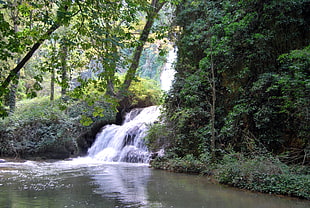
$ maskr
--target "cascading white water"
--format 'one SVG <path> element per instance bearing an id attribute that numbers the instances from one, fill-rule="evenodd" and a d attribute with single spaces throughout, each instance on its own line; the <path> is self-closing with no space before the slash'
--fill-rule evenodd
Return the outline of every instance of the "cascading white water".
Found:
<path id="1" fill-rule="evenodd" d="M 148 124 L 154 123 L 157 119 L 160 113 L 158 106 L 153 106 L 145 108 L 134 109 L 126 115 L 125 121 L 121 126 L 113 124 L 105 126 L 102 130 L 97 136 L 96 140 L 92 146 L 88 151 L 88 156 L 97 160 L 109 162 L 126 162 L 141 163 L 145 163 L 149 162 L 150 153 L 148 151 L 143 139 L 145 136 L 148 128 Z"/>
<path id="2" fill-rule="evenodd" d="M 161 73 L 160 79 L 161 83 L 161 89 L 165 91 L 169 91 L 172 85 L 173 79 L 174 81 L 174 76 L 176 72 L 174 69 L 173 65 L 176 60 L 177 56 L 177 49 L 171 49 L 168 54 L 167 59 L 167 61 L 162 72 Z"/>
<path id="3" fill-rule="evenodd" d="M 102 131 L 98 134 L 94 143 L 88 151 L 88 156 L 96 160 L 108 162 L 121 162 L 144 163 L 149 162 L 150 155 L 143 139 L 146 135 L 146 132 L 148 128 L 148 124 L 154 123 L 160 114 L 159 107 L 157 106 L 152 106 L 146 108 L 134 109 L 126 115 L 125 121 L 121 126 L 113 124 L 103 127 Z M 161 74 L 161 86 L 162 90 L 168 91 L 171 87 L 175 72 L 173 68 L 173 64 L 177 57 L 176 48 L 169 51 L 164 69 Z"/>

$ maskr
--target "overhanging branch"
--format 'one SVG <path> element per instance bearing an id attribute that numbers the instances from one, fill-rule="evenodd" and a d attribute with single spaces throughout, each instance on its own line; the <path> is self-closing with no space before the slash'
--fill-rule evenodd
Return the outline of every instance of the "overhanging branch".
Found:
<path id="1" fill-rule="evenodd" d="M 38 40 L 39 41 L 35 43 L 30 50 L 24 57 L 17 65 L 14 69 L 12 69 L 7 77 L 2 83 L 0 87 L 0 97 L 4 94 L 4 90 L 8 87 L 10 83 L 16 76 L 21 69 L 29 60 L 40 46 L 52 33 L 60 27 L 60 25 L 56 23 L 56 24 L 51 27 L 42 38 Z"/>

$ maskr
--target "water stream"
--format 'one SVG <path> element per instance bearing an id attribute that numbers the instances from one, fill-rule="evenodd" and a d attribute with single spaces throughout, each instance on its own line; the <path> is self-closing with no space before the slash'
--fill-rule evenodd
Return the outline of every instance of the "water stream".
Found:
<path id="1" fill-rule="evenodd" d="M 114 124 L 105 126 L 102 130 L 97 136 L 96 140 L 92 146 L 88 151 L 89 158 L 90 157 L 100 161 L 113 162 L 121 162 L 144 163 L 148 163 L 150 155 L 145 144 L 143 139 L 145 136 L 148 125 L 156 121 L 160 113 L 158 106 L 151 106 L 146 108 L 140 109 L 134 109 L 126 115 L 125 122 L 121 125 L 116 125 Z"/>
<path id="2" fill-rule="evenodd" d="M 21 208 L 48 207 L 52 208 L 69 207 L 86 208 L 98 207 L 102 208 L 125 207 L 130 207 L 134 208 L 143 207 L 147 208 L 151 207 L 198 208 L 294 208 L 306 208 L 310 207 L 310 202 L 291 198 L 248 192 L 210 183 L 206 177 L 193 175 L 180 174 L 150 169 L 147 164 L 125 163 L 114 162 L 112 163 L 102 162 L 89 158 L 80 158 L 70 161 L 60 161 L 52 163 L 27 161 L 23 163 L 0 163 L 0 208 Z"/>
<path id="3" fill-rule="evenodd" d="M 70 161 L 44 162 L 29 161 L 20 163 L 0 161 L 0 208 L 22 208 L 47 207 L 51 208 L 68 207 L 86 208 L 97 207 L 104 208 L 127 207 L 136 208 L 140 207 L 147 208 L 151 207 L 200 208 L 304 208 L 310 207 L 310 202 L 302 200 L 248 192 L 210 183 L 206 177 L 173 173 L 148 168 L 149 153 L 142 140 L 149 123 L 156 121 L 159 114 L 159 107 L 153 106 L 142 109 L 135 109 L 127 115 L 123 125 L 111 125 L 105 126 L 90 149 L 88 157 L 77 158 Z"/>
<path id="4" fill-rule="evenodd" d="M 161 89 L 165 91 L 169 91 L 172 85 L 174 78 L 176 72 L 174 68 L 174 62 L 176 61 L 177 57 L 177 50 L 175 47 L 168 52 L 167 59 L 167 61 L 162 72 L 161 73 L 160 79 L 161 83 Z"/>

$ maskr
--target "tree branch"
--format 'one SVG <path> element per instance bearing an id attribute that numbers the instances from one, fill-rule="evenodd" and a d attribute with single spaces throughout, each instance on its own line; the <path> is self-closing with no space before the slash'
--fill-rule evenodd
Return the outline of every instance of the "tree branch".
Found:
<path id="1" fill-rule="evenodd" d="M 0 87 L 1 91 L 0 92 L 0 98 L 4 93 L 5 89 L 9 86 L 10 83 L 16 76 L 21 69 L 29 60 L 44 41 L 56 30 L 61 26 L 57 23 L 51 27 L 42 38 L 38 40 L 38 42 L 34 44 L 30 50 L 24 57 L 17 65 L 14 69 L 12 69 L 7 77 L 2 83 Z"/>
<path id="2" fill-rule="evenodd" d="M 130 86 L 132 81 L 135 76 L 137 69 L 139 65 L 140 58 L 145 44 L 146 43 L 152 27 L 154 23 L 156 16 L 158 13 L 162 8 L 166 2 L 166 1 L 161 2 L 158 0 L 152 0 L 152 8 L 151 12 L 148 13 L 147 21 L 143 29 L 139 39 L 139 44 L 135 49 L 132 63 L 129 68 L 126 74 L 124 82 L 118 96 L 123 96 L 122 94 L 126 91 L 127 91 Z"/>

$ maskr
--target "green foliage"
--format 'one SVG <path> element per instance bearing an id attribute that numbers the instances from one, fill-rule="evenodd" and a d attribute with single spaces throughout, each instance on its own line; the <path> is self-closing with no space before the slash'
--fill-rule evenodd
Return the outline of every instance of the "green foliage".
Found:
<path id="1" fill-rule="evenodd" d="M 299 148 L 305 148 L 307 145 L 310 138 L 308 133 L 309 125 L 309 116 L 305 112 L 309 111 L 310 106 L 309 105 L 310 101 L 309 96 L 310 90 L 309 69 L 310 65 L 309 46 L 304 49 L 291 51 L 290 53 L 281 55 L 279 59 L 280 65 L 278 72 L 263 73 L 256 82 L 254 82 L 251 90 L 253 94 L 252 106 L 256 106 L 256 109 L 252 111 L 256 129 L 264 133 L 257 136 L 262 140 L 270 144 L 276 142 L 275 145 L 289 147 L 296 147 L 296 142 L 299 142 Z M 278 147 L 269 146 L 273 149 L 280 148 Z"/>
<path id="2" fill-rule="evenodd" d="M 153 79 L 159 82 L 160 80 L 160 72 L 166 60 L 165 59 L 165 55 L 167 54 L 160 54 L 163 53 L 163 50 L 159 51 L 157 44 L 150 44 L 150 46 L 145 48 L 143 52 L 142 53 L 140 60 L 140 65 L 137 71 L 137 74 L 139 77 Z"/>
<path id="3" fill-rule="evenodd" d="M 277 75 L 275 75 L 276 82 L 275 85 L 270 87 L 267 91 L 272 90 L 280 90 L 281 94 L 277 99 L 282 99 L 282 105 L 280 105 L 281 112 L 286 113 L 290 113 L 294 108 L 298 116 L 302 116 L 303 112 L 309 109 L 309 101 L 310 85 L 309 87 L 310 80 L 309 76 L 310 60 L 310 45 L 305 48 L 301 50 L 296 50 L 292 51 L 288 54 L 284 54 L 279 57 L 279 61 L 281 65 L 281 72 Z"/>
<path id="4" fill-rule="evenodd" d="M 151 165 L 152 167 L 166 170 L 176 172 L 190 173 L 199 174 L 210 174 L 209 171 L 208 164 L 196 159 L 193 155 L 187 155 L 182 158 L 177 158 L 179 157 L 173 158 L 167 158 L 159 157 L 154 160 L 151 161 Z"/>
<path id="5" fill-rule="evenodd" d="M 176 80 L 164 103 L 164 123 L 172 133 L 167 137 L 161 137 L 161 127 L 156 127 L 154 135 L 165 140 L 167 145 L 165 157 L 160 157 L 152 161 L 152 166 L 180 172 L 189 170 L 204 171 L 194 167 L 197 161 L 201 161 L 207 173 L 212 168 L 220 183 L 257 191 L 295 196 L 309 199 L 309 132 L 309 67 L 309 47 L 310 39 L 309 4 L 309 0 L 261 1 L 250 1 L 228 0 L 220 1 L 186 0 L 178 5 L 175 24 L 181 28 L 177 40 L 178 54 Z M 216 97 L 215 123 L 216 135 L 216 148 L 217 164 L 210 164 L 210 147 L 211 131 L 210 120 L 212 93 L 210 74 L 212 67 L 215 71 Z M 289 168 L 286 164 L 296 164 L 293 168 Z M 282 162 L 272 155 L 278 155 Z M 297 165 L 303 164 L 304 169 Z"/>
<path id="6" fill-rule="evenodd" d="M 66 156 L 70 156 L 71 153 L 65 153 L 66 151 L 76 153 L 77 149 L 74 139 L 80 132 L 81 128 L 77 121 L 74 119 L 67 117 L 64 112 L 59 109 L 57 103 L 50 103 L 46 97 L 42 99 L 34 99 L 30 101 L 21 102 L 16 113 L 6 118 L 2 121 L 0 126 L 1 144 L 1 150 L 0 155 L 4 156 L 27 157 L 43 156 L 45 151 L 47 155 L 52 154 L 51 149 L 55 149 L 55 158 L 63 158 L 63 152 Z M 61 155 L 57 155 L 58 152 Z"/>
<path id="7" fill-rule="evenodd" d="M 181 86 L 177 85 L 180 83 L 175 83 L 172 93 L 167 95 L 164 105 L 164 109 L 166 120 L 166 125 L 170 125 L 175 133 L 173 138 L 172 136 L 169 141 L 175 149 L 176 152 L 181 158 L 187 154 L 192 154 L 197 157 L 207 151 L 211 133 L 210 124 L 210 100 L 208 96 L 210 92 L 210 84 L 208 81 L 208 72 L 201 70 L 199 70 L 191 74 L 187 74 L 187 78 L 181 81 Z"/>
<path id="8" fill-rule="evenodd" d="M 137 77 L 132 83 L 128 91 L 127 97 L 129 98 L 130 108 L 139 107 L 145 107 L 153 105 L 157 105 L 160 104 L 163 93 L 160 88 L 159 83 L 154 80 L 145 78 L 141 78 Z M 125 78 L 121 75 L 120 80 L 122 80 Z"/>
<path id="9" fill-rule="evenodd" d="M 40 98 L 37 98 L 24 100 L 18 103 L 17 109 L 16 113 L 11 116 L 10 117 L 10 118 L 3 120 L 9 122 L 10 119 L 17 121 L 23 120 L 27 120 L 29 121 L 38 119 L 47 120 L 54 120 L 64 116 L 65 115 L 63 111 L 61 111 L 58 107 L 58 103 L 56 102 L 50 102 L 48 98 L 49 97 L 44 97 Z"/>
<path id="10" fill-rule="evenodd" d="M 236 0 L 214 1 L 202 1 L 185 1 L 178 5 L 175 24 L 181 27 L 177 42 L 178 50 L 178 60 L 176 65 L 177 75 L 173 88 L 165 101 L 166 122 L 175 131 L 174 138 L 169 139 L 171 149 L 180 157 L 191 154 L 198 158 L 209 151 L 211 134 L 210 119 L 212 95 L 212 89 L 210 85 L 210 78 L 211 66 L 215 69 L 216 99 L 215 121 L 217 155 L 220 160 L 224 152 L 233 150 L 243 152 L 247 154 L 270 151 L 277 154 L 298 149 L 300 155 L 295 158 L 293 163 L 302 163 L 307 156 L 306 151 L 309 139 L 307 132 L 309 128 L 309 115 L 303 112 L 309 112 L 309 45 L 310 41 L 309 18 L 307 18 L 309 2 L 305 0 L 299 1 L 292 0 L 282 1 L 242 1 Z"/>
<path id="11" fill-rule="evenodd" d="M 8 86 L 16 77 L 15 64 L 20 62 L 23 58 L 24 54 L 28 53 L 27 58 L 31 57 L 37 49 L 31 46 L 39 46 L 45 41 L 44 49 L 35 54 L 36 58 L 30 70 L 25 71 L 36 71 L 37 78 L 34 83 L 31 74 L 29 80 L 20 82 L 35 89 L 26 93 L 32 97 L 36 96 L 35 90 L 41 89 L 42 78 L 44 73 L 55 71 L 57 76 L 53 80 L 65 90 L 69 87 L 69 79 L 63 75 L 70 73 L 74 78 L 78 77 L 81 70 L 85 71 L 88 68 L 97 77 L 105 82 L 103 87 L 107 88 L 108 84 L 116 84 L 117 81 L 115 73 L 121 68 L 123 69 L 128 68 L 129 61 L 128 54 L 123 54 L 124 49 L 135 47 L 139 42 L 135 35 L 137 25 L 142 14 L 148 13 L 153 7 L 146 1 L 136 0 L 114 1 L 70 1 L 64 0 L 45 2 L 38 0 L 34 1 L 23 1 L 21 2 L 9 1 L 0 6 L 0 34 L 1 38 L 0 55 L 1 68 L 0 79 L 0 94 L 1 100 L 9 91 Z M 66 57 L 63 53 L 62 47 L 66 47 L 67 53 Z M 9 75 L 13 75 L 11 80 L 4 82 Z M 1 106 L 1 115 L 5 113 L 5 108 Z M 80 91 L 79 95 L 83 96 Z"/>
<path id="12" fill-rule="evenodd" d="M 62 159 L 67 158 L 78 153 L 79 149 L 77 142 L 81 134 L 82 134 L 89 129 L 80 124 L 86 125 L 86 122 L 91 119 L 92 121 L 105 120 L 110 121 L 115 118 L 115 111 L 109 107 L 109 105 L 103 102 L 97 102 L 95 106 L 89 106 L 86 102 L 72 101 L 66 105 L 66 110 L 62 109 L 62 100 L 57 100 L 53 102 L 49 101 L 48 97 L 38 98 L 23 101 L 18 103 L 17 111 L 13 114 L 3 119 L 0 125 L 0 138 L 1 143 L 0 148 L 0 155 L 3 156 L 19 157 L 24 158 L 33 158 L 38 157 L 47 158 Z M 104 117 L 96 116 L 91 115 L 100 112 L 102 113 L 101 109 L 104 109 Z M 83 123 L 83 118 L 86 121 Z"/>
<path id="13" fill-rule="evenodd" d="M 151 152 L 156 152 L 160 150 L 169 146 L 169 139 L 173 137 L 173 133 L 172 129 L 169 129 L 165 124 L 161 123 L 154 123 L 156 124 L 152 124 L 149 128 L 146 136 L 144 139 L 146 144 Z"/>
<path id="14" fill-rule="evenodd" d="M 219 171 L 217 174 L 218 179 L 220 183 L 228 184 L 239 188 L 243 188 L 255 191 L 258 191 L 266 193 L 281 194 L 309 199 L 310 199 L 310 175 L 304 175 L 294 174 L 289 171 L 289 168 L 278 160 L 269 156 L 257 156 L 253 158 L 246 158 L 240 154 L 231 154 L 224 157 L 222 165 L 219 166 Z"/>
<path id="15" fill-rule="evenodd" d="M 63 103 L 63 106 L 67 113 L 69 117 L 79 118 L 81 124 L 85 126 L 91 126 L 95 122 L 104 119 L 104 120 L 113 121 L 115 117 L 117 104 L 117 100 L 111 96 L 107 95 L 105 89 L 101 86 L 101 80 L 92 80 L 92 83 L 84 86 L 79 86 L 80 89 L 75 90 L 68 92 L 69 97 L 66 103 Z"/>

